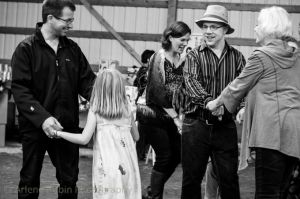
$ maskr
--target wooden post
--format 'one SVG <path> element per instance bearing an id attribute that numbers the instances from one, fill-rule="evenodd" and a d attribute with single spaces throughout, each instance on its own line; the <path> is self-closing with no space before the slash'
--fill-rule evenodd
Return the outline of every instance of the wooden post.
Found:
<path id="1" fill-rule="evenodd" d="M 176 21 L 177 17 L 177 0 L 168 0 L 168 13 L 167 26 L 168 26 L 172 23 Z"/>
<path id="2" fill-rule="evenodd" d="M 97 19 L 99 23 L 103 25 L 113 36 L 136 60 L 142 65 L 139 54 L 121 37 L 107 21 L 99 14 L 87 0 L 80 0 L 81 2 L 90 13 Z"/>

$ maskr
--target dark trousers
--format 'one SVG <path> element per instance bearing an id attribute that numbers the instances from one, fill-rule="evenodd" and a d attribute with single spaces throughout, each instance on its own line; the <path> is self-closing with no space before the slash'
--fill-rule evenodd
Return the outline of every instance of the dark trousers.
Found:
<path id="1" fill-rule="evenodd" d="M 207 125 L 205 121 L 187 117 L 184 120 L 182 132 L 182 167 L 183 171 L 182 192 L 181 199 L 201 199 L 201 183 L 205 173 L 209 157 L 211 157 L 213 169 L 216 173 L 221 197 L 223 199 L 239 199 L 240 197 L 238 177 L 237 173 L 238 163 L 238 156 L 237 133 L 235 123 L 232 121 L 225 123 L 220 123 L 213 125 Z"/>
<path id="2" fill-rule="evenodd" d="M 145 125 L 140 125 L 140 122 L 138 122 L 138 129 L 139 135 L 139 139 L 136 143 L 136 147 L 137 155 L 139 160 L 144 160 L 146 155 L 146 153 L 149 147 L 148 141 L 147 141 L 145 132 L 148 130 L 145 127 Z"/>
<path id="3" fill-rule="evenodd" d="M 62 139 L 51 139 L 46 136 L 44 132 L 40 130 L 41 131 L 37 131 L 23 134 L 22 142 L 23 158 L 23 163 L 22 168 L 20 174 L 20 179 L 18 191 L 18 199 L 35 199 L 39 197 L 40 177 L 41 171 L 46 150 L 48 153 L 52 163 L 56 169 L 56 177 L 60 185 L 57 190 L 59 199 L 77 199 L 77 190 L 76 183 L 78 179 L 79 167 L 78 169 L 79 155 L 79 149 L 78 145 L 69 142 Z"/>
<path id="4" fill-rule="evenodd" d="M 181 135 L 177 132 L 177 128 L 172 119 L 165 122 L 158 125 L 152 124 L 151 123 L 145 124 L 146 123 L 140 124 L 142 129 L 143 128 L 145 132 L 146 138 L 154 150 L 156 157 L 155 163 L 153 169 L 159 172 L 164 173 L 170 175 L 173 173 L 177 166 L 180 162 L 181 150 Z"/>
<path id="5" fill-rule="evenodd" d="M 297 163 L 297 159 L 293 157 L 284 154 L 278 151 L 264 148 L 255 148 L 256 153 L 255 166 L 255 172 L 256 188 L 255 199 L 286 199 L 288 185 L 292 177 L 292 173 Z"/>

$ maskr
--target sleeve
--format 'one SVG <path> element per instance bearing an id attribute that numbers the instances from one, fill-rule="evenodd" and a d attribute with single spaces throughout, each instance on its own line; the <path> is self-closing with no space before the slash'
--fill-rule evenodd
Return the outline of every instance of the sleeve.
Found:
<path id="1" fill-rule="evenodd" d="M 183 71 L 185 87 L 186 87 L 186 92 L 188 96 L 189 96 L 193 103 L 200 105 L 201 108 L 205 108 L 206 104 L 213 99 L 211 94 L 210 94 L 205 90 L 201 84 L 201 79 L 199 74 L 198 73 L 199 69 L 196 69 L 199 67 L 199 63 L 196 61 L 195 57 L 196 56 L 191 53 L 190 52 L 187 56 L 184 67 Z"/>
<path id="2" fill-rule="evenodd" d="M 76 46 L 78 49 L 78 55 L 80 59 L 79 70 L 79 94 L 85 98 L 85 99 L 89 100 L 90 98 L 94 82 L 94 81 L 96 77 L 95 73 L 92 70 L 86 58 L 81 50 L 77 44 Z"/>
<path id="3" fill-rule="evenodd" d="M 242 71 L 240 75 L 223 90 L 221 94 L 221 100 L 230 113 L 234 112 L 242 99 L 256 84 L 259 80 L 263 74 L 264 69 L 263 66 L 262 62 L 260 60 L 256 55 L 252 55 L 248 60 L 248 61 L 245 67 Z"/>
<path id="4" fill-rule="evenodd" d="M 237 72 L 236 77 L 240 75 L 245 66 L 246 62 L 246 61 L 242 53 L 239 53 L 239 55 L 237 63 Z M 243 98 L 240 103 L 238 107 L 237 106 L 237 110 L 238 112 L 241 108 L 245 107 L 245 98 Z"/>
<path id="5" fill-rule="evenodd" d="M 31 60 L 34 58 L 30 54 L 30 50 L 26 46 L 26 44 L 22 43 L 18 45 L 13 55 L 11 63 L 12 67 L 12 91 L 14 99 L 20 113 L 38 128 L 39 128 L 46 119 L 51 116 L 34 96 L 33 92 L 32 77 Z"/>

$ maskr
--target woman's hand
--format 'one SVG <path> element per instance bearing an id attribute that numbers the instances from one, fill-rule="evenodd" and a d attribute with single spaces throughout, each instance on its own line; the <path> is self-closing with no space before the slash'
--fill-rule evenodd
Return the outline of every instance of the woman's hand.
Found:
<path id="1" fill-rule="evenodd" d="M 218 116 L 218 120 L 221 121 L 222 119 L 223 114 L 224 116 L 224 106 L 222 105 L 220 106 L 216 109 L 216 110 L 212 112 L 212 115 L 216 116 L 217 118 Z"/>
<path id="2" fill-rule="evenodd" d="M 210 110 L 212 112 L 218 111 L 216 110 L 219 109 L 220 106 L 222 105 L 220 101 L 220 98 L 219 97 L 214 100 L 208 102 L 206 106 L 206 109 Z"/>

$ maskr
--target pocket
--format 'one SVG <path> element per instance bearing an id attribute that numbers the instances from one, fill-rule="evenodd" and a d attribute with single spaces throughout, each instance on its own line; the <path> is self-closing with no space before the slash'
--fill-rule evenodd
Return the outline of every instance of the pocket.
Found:
<path id="1" fill-rule="evenodd" d="M 191 126 L 197 122 L 197 119 L 187 118 L 185 118 L 183 122 L 183 125 L 187 126 Z"/>

